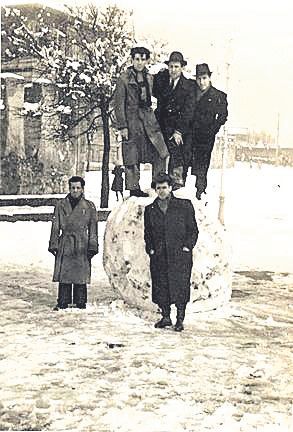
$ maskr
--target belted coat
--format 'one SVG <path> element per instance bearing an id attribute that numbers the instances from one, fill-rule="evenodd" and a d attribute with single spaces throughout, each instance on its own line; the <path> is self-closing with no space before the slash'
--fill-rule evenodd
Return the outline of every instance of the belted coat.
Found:
<path id="1" fill-rule="evenodd" d="M 58 202 L 55 208 L 52 222 L 51 233 L 49 244 L 49 249 L 57 249 L 57 254 L 55 258 L 55 264 L 53 278 L 54 282 L 81 284 L 90 283 L 91 271 L 91 262 L 87 255 L 89 250 L 98 253 L 98 231 L 96 209 L 94 204 L 90 201 L 82 197 L 76 206 L 72 209 L 68 196 Z"/>
<path id="2" fill-rule="evenodd" d="M 151 107 L 141 107 L 139 97 L 139 87 L 135 77 L 135 73 L 134 68 L 130 67 L 120 75 L 117 81 L 113 103 L 115 115 L 116 127 L 120 130 L 126 128 L 128 129 L 128 142 L 122 142 L 122 150 L 123 162 L 124 166 L 150 162 L 159 157 L 164 160 L 169 154 L 168 150 L 161 132 L 161 130 Z M 153 77 L 147 72 L 146 77 L 151 95 L 153 84 Z"/>
<path id="3" fill-rule="evenodd" d="M 177 198 L 172 194 L 166 214 L 162 212 L 158 204 L 158 198 L 151 204 L 146 206 L 144 216 L 144 235 L 146 252 L 150 257 L 150 267 L 152 283 L 152 301 L 158 305 L 187 303 L 190 299 L 190 281 L 192 266 L 192 250 L 196 244 L 198 236 L 198 229 L 193 206 L 190 200 Z M 187 247 L 190 251 L 183 251 L 183 247 Z M 154 250 L 154 255 L 150 254 L 151 249 Z"/>

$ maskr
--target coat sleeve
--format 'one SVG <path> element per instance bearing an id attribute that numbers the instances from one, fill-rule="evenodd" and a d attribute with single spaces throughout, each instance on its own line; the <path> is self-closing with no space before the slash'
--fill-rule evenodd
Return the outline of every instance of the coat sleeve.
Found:
<path id="1" fill-rule="evenodd" d="M 145 249 L 147 254 L 149 254 L 151 249 L 154 249 L 153 239 L 152 238 L 151 225 L 150 221 L 149 212 L 147 208 L 145 208 L 144 217 L 144 233 Z"/>
<path id="2" fill-rule="evenodd" d="M 128 125 L 126 113 L 126 102 L 127 92 L 126 85 L 124 81 L 120 76 L 117 81 L 116 88 L 114 94 L 114 108 L 116 120 L 116 125 L 119 130 L 121 129 L 128 128 Z"/>
<path id="3" fill-rule="evenodd" d="M 189 82 L 189 88 L 185 96 L 184 102 L 181 109 L 180 114 L 177 119 L 175 129 L 181 133 L 186 134 L 190 131 L 195 109 L 196 99 L 196 92 L 195 85 L 190 79 Z"/>
<path id="4" fill-rule="evenodd" d="M 55 207 L 52 220 L 51 233 L 50 237 L 48 250 L 58 249 L 59 240 L 60 228 L 60 203 L 57 202 L 56 206 Z"/>
<path id="5" fill-rule="evenodd" d="M 226 123 L 228 116 L 228 110 L 227 95 L 223 92 L 221 92 L 218 98 L 217 111 L 217 117 L 215 123 L 215 133 L 219 132 L 220 127 Z"/>
<path id="6" fill-rule="evenodd" d="M 198 228 L 195 216 L 194 208 L 191 202 L 192 201 L 187 200 L 186 203 L 186 211 L 185 220 L 186 232 L 184 244 L 185 245 L 182 245 L 187 247 L 191 250 L 195 247 L 198 237 Z"/>
<path id="7" fill-rule="evenodd" d="M 98 241 L 98 227 L 97 214 L 95 205 L 91 202 L 90 205 L 90 213 L 89 230 L 89 234 L 88 232 L 89 237 L 88 246 L 88 250 L 98 253 L 99 248 Z"/>

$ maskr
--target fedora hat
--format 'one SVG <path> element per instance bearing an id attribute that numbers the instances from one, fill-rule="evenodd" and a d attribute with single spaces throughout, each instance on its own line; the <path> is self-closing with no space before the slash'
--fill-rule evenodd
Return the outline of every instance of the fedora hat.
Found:
<path id="1" fill-rule="evenodd" d="M 208 64 L 204 63 L 202 64 L 197 64 L 196 67 L 196 77 L 198 77 L 202 75 L 207 75 L 211 76 L 212 73 L 209 68 Z"/>
<path id="2" fill-rule="evenodd" d="M 170 54 L 169 60 L 165 61 L 164 63 L 168 65 L 169 65 L 170 62 L 180 62 L 182 66 L 186 66 L 187 64 L 187 62 L 185 61 L 181 52 L 180 52 L 175 51 Z"/>

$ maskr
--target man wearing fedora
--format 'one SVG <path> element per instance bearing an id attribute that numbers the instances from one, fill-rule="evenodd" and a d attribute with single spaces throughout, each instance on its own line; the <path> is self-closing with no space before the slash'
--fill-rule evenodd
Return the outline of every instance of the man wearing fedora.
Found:
<path id="1" fill-rule="evenodd" d="M 131 49 L 132 65 L 125 70 L 118 78 L 114 98 L 114 108 L 117 127 L 120 131 L 122 138 L 122 149 L 123 163 L 125 167 L 125 177 L 126 189 L 130 190 L 130 196 L 149 196 L 140 189 L 140 163 L 151 163 L 153 170 L 153 177 L 162 171 L 166 171 L 167 160 L 169 153 L 157 120 L 151 106 L 152 104 L 151 99 L 153 83 L 153 76 L 149 74 L 146 68 L 150 55 L 150 51 L 144 47 L 135 47 Z"/>
<path id="2" fill-rule="evenodd" d="M 211 72 L 207 63 L 196 65 L 196 81 L 197 85 L 195 90 L 196 94 L 196 102 L 192 124 L 192 169 L 191 173 L 196 176 L 196 198 L 201 199 L 202 193 L 205 193 L 207 185 L 207 173 L 209 168 L 211 157 L 216 135 L 221 127 L 227 120 L 228 115 L 227 104 L 227 95 L 221 91 L 212 86 L 211 79 Z"/>
<path id="3" fill-rule="evenodd" d="M 191 136 L 191 125 L 195 104 L 195 82 L 183 76 L 183 69 L 187 63 L 184 59 L 182 53 L 176 51 L 171 53 L 169 60 L 164 62 L 168 65 L 168 69 L 160 71 L 154 78 L 153 94 L 157 99 L 157 106 L 155 113 L 159 123 L 167 146 L 169 150 L 170 156 L 168 171 L 174 183 L 173 189 L 177 189 L 185 184 L 188 167 L 190 163 L 192 155 Z"/>

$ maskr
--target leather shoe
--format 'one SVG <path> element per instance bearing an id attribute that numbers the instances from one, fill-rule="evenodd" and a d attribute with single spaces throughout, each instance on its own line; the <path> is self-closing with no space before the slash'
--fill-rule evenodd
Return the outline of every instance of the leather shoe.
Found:
<path id="1" fill-rule="evenodd" d="M 156 328 L 164 328 L 168 326 L 172 326 L 172 322 L 170 318 L 171 317 L 164 317 L 153 326 Z"/>
<path id="2" fill-rule="evenodd" d="M 174 330 L 178 332 L 182 332 L 180 331 L 184 330 L 183 321 L 179 319 L 177 319 Z"/>
<path id="3" fill-rule="evenodd" d="M 68 307 L 68 305 L 59 305 L 57 304 L 53 309 L 53 311 L 59 311 L 61 309 L 67 309 Z"/>
<path id="4" fill-rule="evenodd" d="M 149 195 L 141 190 L 142 189 L 137 189 L 135 190 L 131 190 L 130 192 L 130 196 L 141 197 L 148 197 Z"/>

